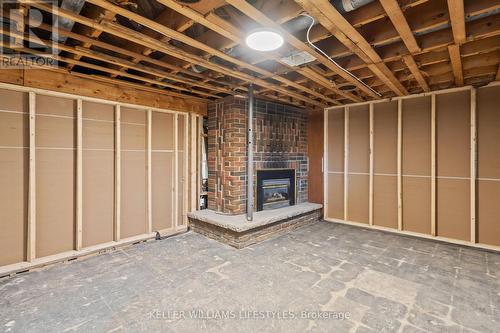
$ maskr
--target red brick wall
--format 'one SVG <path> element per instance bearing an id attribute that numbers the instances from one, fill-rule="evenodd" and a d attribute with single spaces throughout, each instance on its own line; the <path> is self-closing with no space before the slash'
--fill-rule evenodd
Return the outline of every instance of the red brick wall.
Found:
<path id="1" fill-rule="evenodd" d="M 208 149 L 209 183 L 208 205 L 209 209 L 230 214 L 243 214 L 246 210 L 246 136 L 247 132 L 246 111 L 246 99 L 232 97 L 228 97 L 208 105 L 209 142 Z M 296 170 L 297 186 L 296 190 L 298 203 L 307 201 L 308 195 L 307 142 L 307 112 L 302 109 L 266 101 L 256 100 L 254 115 L 254 123 L 255 141 L 254 152 L 255 170 L 277 168 L 287 168 Z"/>

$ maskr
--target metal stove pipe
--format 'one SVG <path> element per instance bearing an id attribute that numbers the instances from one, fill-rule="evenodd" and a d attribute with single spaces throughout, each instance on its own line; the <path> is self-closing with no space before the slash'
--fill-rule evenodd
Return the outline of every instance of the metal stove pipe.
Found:
<path id="1" fill-rule="evenodd" d="M 248 97 L 247 120 L 248 123 L 247 144 L 247 202 L 246 217 L 247 221 L 253 221 L 254 199 L 254 169 L 253 146 L 254 142 L 253 125 L 254 99 L 253 89 L 253 85 L 251 83 L 248 89 Z"/>

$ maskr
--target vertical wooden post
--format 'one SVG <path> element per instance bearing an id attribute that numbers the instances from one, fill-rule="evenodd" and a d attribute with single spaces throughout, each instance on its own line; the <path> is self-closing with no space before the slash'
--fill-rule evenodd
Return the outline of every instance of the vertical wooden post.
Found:
<path id="1" fill-rule="evenodd" d="M 177 230 L 179 225 L 178 197 L 179 193 L 178 191 L 179 189 L 179 172 L 178 168 L 179 164 L 178 143 L 178 115 L 176 112 L 174 115 L 174 174 L 174 205 L 173 214 L 174 212 L 173 226 L 174 230 Z"/>
<path id="2" fill-rule="evenodd" d="M 374 209 L 373 205 L 374 195 L 374 104 L 370 102 L 369 109 L 369 224 L 373 226 L 373 221 Z"/>
<path id="3" fill-rule="evenodd" d="M 329 110 L 325 108 L 324 113 L 324 148 L 323 155 L 322 168 L 324 183 L 324 189 L 323 203 L 324 205 L 323 214 L 325 218 L 328 218 L 329 203 L 328 194 L 328 188 L 329 184 L 328 175 L 329 177 L 328 170 L 329 169 L 328 162 L 328 116 Z"/>
<path id="4" fill-rule="evenodd" d="M 83 215 L 83 147 L 83 136 L 82 103 L 82 99 L 77 99 L 77 128 L 76 132 L 77 138 L 76 143 L 77 147 L 76 162 L 76 233 L 75 238 L 76 240 L 75 249 L 79 251 L 82 247 L 82 237 Z"/>
<path id="5" fill-rule="evenodd" d="M 403 101 L 400 99 L 398 99 L 398 120 L 397 143 L 397 189 L 398 195 L 397 193 L 398 203 L 398 230 L 403 230 L 403 214 L 402 210 L 403 206 L 402 189 L 402 127 L 403 123 L 402 119 L 403 113 L 402 115 L 403 109 Z"/>
<path id="6" fill-rule="evenodd" d="M 347 105 L 344 112 L 344 221 L 348 221 L 349 217 L 348 216 L 348 197 L 349 175 L 349 107 Z"/>
<path id="7" fill-rule="evenodd" d="M 115 108 L 115 209 L 114 232 L 114 240 L 119 241 L 121 237 L 121 232 L 120 228 L 121 220 L 121 110 L 120 105 L 116 105 Z"/>
<path id="8" fill-rule="evenodd" d="M 198 137 L 197 128 L 197 118 L 195 113 L 191 113 L 189 119 L 190 117 L 190 148 L 189 152 L 190 156 L 190 192 L 191 196 L 189 209 L 191 212 L 197 210 L 197 189 L 196 185 L 197 181 L 197 170 L 198 150 L 199 148 L 197 142 Z"/>
<path id="9" fill-rule="evenodd" d="M 29 159 L 28 200 L 28 217 L 27 240 L 27 261 L 32 262 L 36 257 L 36 144 L 35 140 L 36 118 L 36 96 L 34 92 L 29 92 Z"/>
<path id="10" fill-rule="evenodd" d="M 432 93 L 431 98 L 431 235 L 436 237 L 436 95 Z"/>
<path id="11" fill-rule="evenodd" d="M 187 218 L 189 195 L 188 187 L 189 179 L 188 168 L 189 170 L 189 152 L 188 148 L 189 138 L 189 114 L 184 114 L 184 138 L 183 153 L 184 159 L 183 168 L 182 173 L 183 171 L 183 203 L 182 208 L 183 206 L 182 216 L 183 222 L 183 226 L 187 226 Z"/>
<path id="12" fill-rule="evenodd" d="M 471 144 L 470 167 L 471 176 L 470 183 L 470 190 L 471 204 L 470 208 L 471 218 L 470 234 L 472 243 L 476 243 L 477 239 L 476 230 L 477 230 L 476 223 L 476 193 L 477 171 L 477 129 L 476 124 L 477 120 L 476 111 L 476 89 L 471 87 L 471 133 L 470 146 Z"/>
<path id="13" fill-rule="evenodd" d="M 148 234 L 153 232 L 152 221 L 152 151 L 152 110 L 148 108 L 147 113 L 147 222 L 148 220 L 147 230 Z"/>

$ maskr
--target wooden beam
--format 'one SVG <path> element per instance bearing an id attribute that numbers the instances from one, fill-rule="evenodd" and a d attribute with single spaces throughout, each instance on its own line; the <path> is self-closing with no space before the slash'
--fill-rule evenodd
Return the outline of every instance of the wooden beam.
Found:
<path id="1" fill-rule="evenodd" d="M 183 225 L 187 225 L 188 223 L 187 213 L 189 208 L 189 172 L 188 174 L 189 166 L 189 115 L 185 113 L 184 118 L 184 138 L 183 157 L 184 157 L 182 174 L 183 184 L 183 203 L 182 207 L 183 209 L 182 213 Z"/>
<path id="2" fill-rule="evenodd" d="M 198 167 L 197 154 L 199 147 L 198 143 L 197 116 L 194 114 L 190 114 L 190 147 L 189 151 L 190 157 L 190 192 L 191 196 L 190 201 L 190 206 L 189 210 L 192 212 L 197 210 L 199 198 L 197 198 L 197 169 Z"/>
<path id="3" fill-rule="evenodd" d="M 83 119 L 82 100 L 77 98 L 76 105 L 76 113 L 77 117 L 76 122 L 77 122 L 76 131 L 76 226 L 75 231 L 76 233 L 75 238 L 76 242 L 75 246 L 75 250 L 79 251 L 82 247 L 82 240 L 83 218 L 83 130 L 82 117 Z"/>
<path id="4" fill-rule="evenodd" d="M 36 125 L 36 96 L 34 92 L 29 92 L 29 164 L 28 187 L 28 216 L 27 239 L 27 261 L 30 262 L 36 259 L 36 143 L 35 139 Z"/>
<path id="5" fill-rule="evenodd" d="M 374 73 L 377 76 L 395 93 L 400 96 L 409 94 L 406 90 L 383 62 L 380 57 L 366 40 L 334 7 L 328 0 L 294 0 L 299 4 L 310 14 L 317 19 L 319 23 L 332 33 L 338 40 L 363 60 Z"/>
<path id="6" fill-rule="evenodd" d="M 431 235 L 436 237 L 436 208 L 437 204 L 436 189 L 436 131 L 436 95 L 432 93 L 431 98 Z"/>
<path id="7" fill-rule="evenodd" d="M 462 65 L 460 50 L 460 46 L 456 44 L 453 44 L 448 46 L 449 55 L 450 55 L 451 64 L 453 72 L 455 79 L 455 84 L 458 86 L 463 86 L 464 84 Z"/>
<path id="8" fill-rule="evenodd" d="M 477 93 L 475 88 L 471 88 L 471 93 L 470 128 L 470 143 L 471 147 L 470 154 L 470 170 L 471 174 L 470 185 L 470 211 L 471 215 L 470 220 L 470 241 L 473 243 L 477 243 L 477 218 L 476 214 L 477 206 L 476 198 L 477 176 L 477 116 L 476 110 L 477 106 Z"/>
<path id="9" fill-rule="evenodd" d="M 121 237 L 121 109 L 120 105 L 116 105 L 115 108 L 115 186 L 114 195 L 115 199 L 114 216 L 114 241 L 120 241 Z"/>
<path id="10" fill-rule="evenodd" d="M 403 114 L 403 102 L 400 98 L 398 101 L 398 119 L 397 142 L 397 187 L 398 217 L 398 230 L 403 231 L 403 207 L 402 184 L 402 134 L 403 118 L 402 120 Z"/>
<path id="11" fill-rule="evenodd" d="M 320 62 L 327 67 L 347 81 L 355 85 L 362 91 L 373 98 L 379 98 L 379 96 L 368 88 L 340 69 L 324 56 L 310 46 L 309 46 L 299 39 L 291 34 L 274 21 L 245 0 L 225 0 L 230 4 L 258 23 L 264 26 L 273 28 L 279 31 L 287 42 L 297 49 L 307 52 L 316 58 Z"/>
<path id="12" fill-rule="evenodd" d="M 464 4 L 464 0 L 447 0 L 449 12 L 453 34 L 454 39 L 454 43 L 458 45 L 462 44 L 466 39 L 465 17 Z"/>
<path id="13" fill-rule="evenodd" d="M 379 0 L 382 6 L 396 29 L 410 52 L 412 54 L 420 52 L 420 48 L 406 19 L 403 13 L 397 0 Z"/>
<path id="14" fill-rule="evenodd" d="M 429 92 L 431 90 L 430 89 L 425 79 L 419 69 L 412 55 L 405 55 L 404 57 L 403 55 L 403 60 L 406 65 L 414 77 L 421 87 L 425 92 Z"/>
<path id="15" fill-rule="evenodd" d="M 282 87 L 271 83 L 240 71 L 234 70 L 230 68 L 210 62 L 200 57 L 188 53 L 169 44 L 163 43 L 140 33 L 111 22 L 106 22 L 98 23 L 89 19 L 71 12 L 59 8 L 55 9 L 42 3 L 30 3 L 32 6 L 55 15 L 69 19 L 96 29 L 99 29 L 111 34 L 130 41 L 168 54 L 185 61 L 199 64 L 205 67 L 216 71 L 224 75 L 228 75 L 248 82 L 252 82 L 262 87 L 268 87 L 274 90 L 294 98 L 323 108 L 324 104 Z M 179 40 L 189 45 L 193 45 L 207 52 L 212 52 L 216 55 L 238 66 L 252 70 L 264 75 L 274 76 L 274 74 L 226 55 L 221 52 L 203 44 L 191 38 L 148 19 L 124 9 L 102 0 L 92 0 L 90 1 L 100 5 L 106 9 L 115 11 L 116 13 L 138 22 L 171 38 Z M 29 0 L 19 0 L 25 2 Z M 294 84 L 291 80 L 290 84 Z"/>

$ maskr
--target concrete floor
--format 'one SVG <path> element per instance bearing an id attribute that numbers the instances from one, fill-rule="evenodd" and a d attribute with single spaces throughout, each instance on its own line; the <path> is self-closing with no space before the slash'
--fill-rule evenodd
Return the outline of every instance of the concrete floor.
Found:
<path id="1" fill-rule="evenodd" d="M 243 250 L 237 250 L 190 232 L 167 240 L 149 242 L 66 264 L 61 264 L 0 281 L 0 332 L 158 332 L 194 332 L 198 331 L 221 332 L 257 332 L 496 332 L 500 332 L 500 255 L 466 248 L 341 225 L 321 222 Z M 204 319 L 191 318 L 196 314 L 208 317 Z M 224 315 L 230 318 L 220 319 Z"/>

